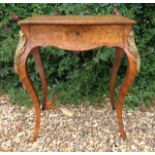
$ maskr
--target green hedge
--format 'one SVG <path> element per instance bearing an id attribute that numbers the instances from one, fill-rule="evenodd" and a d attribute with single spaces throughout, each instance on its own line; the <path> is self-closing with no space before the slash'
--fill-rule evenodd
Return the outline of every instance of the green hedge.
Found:
<path id="1" fill-rule="evenodd" d="M 155 30 L 155 4 L 0 4 L 0 77 L 0 88 L 11 95 L 14 102 L 18 102 L 28 104 L 29 98 L 23 90 L 20 82 L 16 74 L 14 74 L 13 67 L 14 54 L 18 41 L 18 36 L 19 26 L 12 19 L 11 14 L 15 13 L 22 19 L 23 19 L 29 16 L 49 14 L 48 15 L 60 14 L 65 15 L 69 14 L 84 15 L 102 15 L 113 14 L 113 9 L 118 8 L 121 14 L 137 21 L 137 25 L 134 25 L 134 29 L 136 36 L 136 41 L 142 60 L 141 70 L 131 90 L 126 99 L 126 106 L 136 106 L 142 103 L 149 104 L 151 100 L 155 97 Z M 75 104 L 85 100 L 89 101 L 91 103 L 103 101 L 104 96 L 109 95 L 109 86 L 110 72 L 111 72 L 115 49 L 102 47 L 94 50 L 76 55 L 73 53 L 59 49 L 50 47 L 46 47 L 41 50 L 45 68 L 49 89 L 49 95 L 56 99 L 57 103 L 71 103 Z M 40 91 L 41 89 L 41 84 L 39 80 L 38 75 L 35 71 L 34 66 L 34 61 L 30 58 L 28 63 L 29 67 L 29 71 L 32 79 L 35 83 L 36 88 Z M 124 58 L 120 69 L 117 81 L 117 86 L 121 83 L 126 72 L 127 60 Z M 22 98 L 28 99 L 26 101 Z"/>

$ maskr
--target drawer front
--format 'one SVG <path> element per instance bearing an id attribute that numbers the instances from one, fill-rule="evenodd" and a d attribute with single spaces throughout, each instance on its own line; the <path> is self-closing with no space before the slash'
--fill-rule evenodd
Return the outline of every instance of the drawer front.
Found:
<path id="1" fill-rule="evenodd" d="M 123 46 L 123 30 L 124 26 L 122 25 L 76 25 L 78 26 L 72 25 L 32 25 L 30 28 L 31 44 L 35 46 L 47 46 L 49 45 L 68 50 L 76 51 L 80 51 L 93 49 L 104 45 L 109 47 L 116 46 Z"/>

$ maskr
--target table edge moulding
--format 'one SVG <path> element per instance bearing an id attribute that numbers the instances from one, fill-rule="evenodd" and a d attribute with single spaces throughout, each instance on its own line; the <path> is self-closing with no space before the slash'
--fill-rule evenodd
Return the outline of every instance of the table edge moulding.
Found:
<path id="1" fill-rule="evenodd" d="M 27 63 L 28 57 L 31 53 L 35 61 L 35 65 L 40 77 L 42 85 L 43 97 L 43 105 L 42 110 L 49 109 L 54 107 L 53 103 L 47 100 L 47 86 L 43 64 L 41 59 L 40 50 L 41 47 L 49 46 L 53 46 L 74 52 L 79 52 L 81 51 L 85 52 L 89 50 L 103 46 L 114 47 L 116 48 L 115 61 L 114 59 L 113 68 L 111 73 L 110 86 L 110 99 L 112 108 L 116 110 L 120 134 L 123 139 L 127 137 L 124 128 L 122 117 L 122 112 L 123 104 L 129 88 L 134 81 L 136 76 L 139 71 L 140 67 L 140 57 L 135 42 L 134 37 L 134 33 L 132 29 L 132 25 L 135 24 L 135 21 L 123 16 L 119 15 L 108 15 L 106 16 L 42 16 L 30 17 L 20 21 L 18 23 L 20 26 L 21 30 L 19 33 L 19 41 L 15 56 L 15 60 L 14 65 L 16 71 L 24 87 L 31 97 L 34 105 L 35 111 L 36 116 L 35 121 L 34 133 L 32 139 L 32 143 L 36 140 L 39 134 L 40 122 L 40 115 L 41 111 L 40 106 L 40 102 L 36 91 L 31 80 L 27 70 Z M 117 100 L 115 102 L 114 95 L 115 81 L 124 52 L 126 56 L 128 61 L 128 65 L 127 70 L 124 81 L 119 89 L 118 96 Z"/>

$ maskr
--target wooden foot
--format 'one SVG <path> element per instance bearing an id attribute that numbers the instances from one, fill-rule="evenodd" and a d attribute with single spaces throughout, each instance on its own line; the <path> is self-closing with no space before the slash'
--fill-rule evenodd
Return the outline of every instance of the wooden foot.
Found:
<path id="1" fill-rule="evenodd" d="M 123 50 L 121 48 L 117 48 L 116 51 L 115 59 L 113 65 L 112 74 L 111 72 L 110 87 L 110 99 L 111 105 L 113 110 L 115 110 L 115 106 L 114 95 L 115 82 L 117 75 L 121 62 L 123 55 Z"/>
<path id="2" fill-rule="evenodd" d="M 48 101 L 43 105 L 42 110 L 55 109 L 57 107 L 55 105 L 52 101 Z"/>

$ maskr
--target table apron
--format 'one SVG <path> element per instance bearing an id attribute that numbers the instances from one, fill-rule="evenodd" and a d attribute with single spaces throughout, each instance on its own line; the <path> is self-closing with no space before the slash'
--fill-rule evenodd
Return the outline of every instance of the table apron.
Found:
<path id="1" fill-rule="evenodd" d="M 102 46 L 107 46 L 111 47 L 116 46 L 123 47 L 123 39 L 124 25 L 31 25 L 30 27 L 29 25 L 30 36 L 30 40 L 31 44 L 33 47 L 38 46 L 49 46 L 49 45 L 68 50 L 75 51 L 81 51 L 93 49 Z"/>

